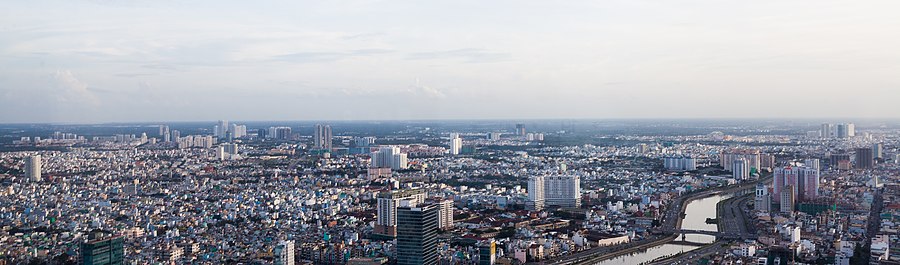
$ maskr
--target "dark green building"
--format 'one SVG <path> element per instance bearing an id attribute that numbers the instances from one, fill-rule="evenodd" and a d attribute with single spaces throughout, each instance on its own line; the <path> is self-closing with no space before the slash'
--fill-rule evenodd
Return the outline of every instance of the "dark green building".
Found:
<path id="1" fill-rule="evenodd" d="M 438 216 L 439 209 L 437 205 L 431 204 L 424 204 L 412 207 L 397 207 L 397 265 L 426 265 L 437 264 L 438 260 L 437 246 Z"/>
<path id="2" fill-rule="evenodd" d="M 119 265 L 124 264 L 124 239 L 120 235 L 115 237 L 111 237 L 93 240 L 81 244 L 81 256 L 79 264 L 88 265 Z"/>

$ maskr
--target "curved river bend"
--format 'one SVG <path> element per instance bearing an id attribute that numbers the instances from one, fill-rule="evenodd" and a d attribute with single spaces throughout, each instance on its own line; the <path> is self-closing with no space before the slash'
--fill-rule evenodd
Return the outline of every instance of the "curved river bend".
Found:
<path id="1" fill-rule="evenodd" d="M 685 216 L 682 223 L 682 229 L 713 231 L 717 231 L 717 225 L 705 223 L 707 218 L 716 218 L 716 205 L 720 201 L 730 198 L 731 194 L 724 195 L 717 195 L 699 199 L 689 202 L 685 210 Z M 596 263 L 598 265 L 609 265 L 638 264 L 651 261 L 661 257 L 676 255 L 685 252 L 700 248 L 695 246 L 687 246 L 675 244 L 665 244 L 660 246 L 652 247 L 643 251 L 639 251 Z M 685 241 L 709 244 L 715 242 L 715 237 L 707 235 L 689 235 L 685 236 Z M 681 240 L 681 236 L 676 240 Z"/>

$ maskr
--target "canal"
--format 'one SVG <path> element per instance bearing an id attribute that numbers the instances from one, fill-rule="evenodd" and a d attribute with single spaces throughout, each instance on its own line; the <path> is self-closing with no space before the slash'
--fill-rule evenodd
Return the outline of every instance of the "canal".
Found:
<path id="1" fill-rule="evenodd" d="M 707 218 L 716 218 L 716 205 L 720 201 L 730 198 L 733 195 L 727 194 L 723 194 L 690 201 L 685 209 L 685 216 L 682 223 L 682 229 L 712 231 L 717 231 L 717 225 L 705 223 Z M 676 244 L 665 244 L 659 246 L 653 247 L 596 263 L 599 265 L 611 265 L 638 264 L 655 260 L 661 257 L 672 256 L 699 248 L 695 246 L 687 246 Z M 715 242 L 715 237 L 707 235 L 686 235 L 684 240 L 691 242 L 709 244 Z M 681 236 L 675 240 L 682 240 Z"/>

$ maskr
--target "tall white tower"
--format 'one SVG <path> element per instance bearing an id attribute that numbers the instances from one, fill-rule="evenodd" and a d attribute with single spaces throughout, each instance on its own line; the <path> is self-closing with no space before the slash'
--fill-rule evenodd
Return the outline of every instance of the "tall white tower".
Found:
<path id="1" fill-rule="evenodd" d="M 543 209 L 544 205 L 545 194 L 544 193 L 545 185 L 544 176 L 533 176 L 529 178 L 528 185 L 528 195 L 527 208 L 530 210 L 539 211 Z"/>
<path id="2" fill-rule="evenodd" d="M 42 159 L 40 155 L 35 155 L 31 156 L 25 158 L 25 169 L 26 177 L 34 181 L 38 182 L 42 180 L 41 174 L 42 166 Z"/>

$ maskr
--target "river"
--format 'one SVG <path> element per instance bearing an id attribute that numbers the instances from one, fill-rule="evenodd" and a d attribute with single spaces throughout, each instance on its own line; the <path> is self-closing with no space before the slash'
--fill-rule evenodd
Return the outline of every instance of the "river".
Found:
<path id="1" fill-rule="evenodd" d="M 682 229 L 713 231 L 717 231 L 717 225 L 705 223 L 707 218 L 716 218 L 716 208 L 718 202 L 727 199 L 732 195 L 717 195 L 696 200 L 689 202 L 685 210 L 685 216 L 682 225 Z M 654 260 L 660 257 L 670 256 L 700 248 L 695 246 L 687 246 L 675 244 L 665 244 L 650 248 L 644 251 L 637 251 L 632 253 L 596 263 L 598 265 L 611 265 L 638 264 Z M 715 237 L 707 235 L 685 235 L 685 241 L 708 244 L 715 242 Z M 681 236 L 676 240 L 681 240 Z"/>

